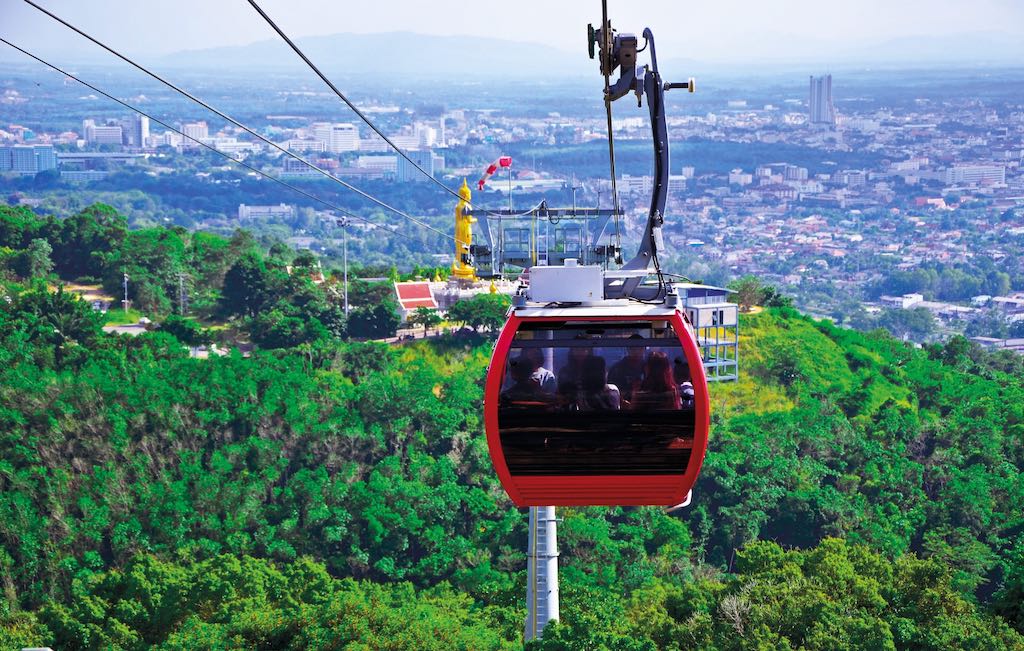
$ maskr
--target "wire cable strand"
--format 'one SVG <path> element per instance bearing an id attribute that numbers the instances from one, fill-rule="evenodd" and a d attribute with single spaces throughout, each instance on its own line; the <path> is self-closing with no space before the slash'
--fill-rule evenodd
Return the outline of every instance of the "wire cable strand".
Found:
<path id="1" fill-rule="evenodd" d="M 616 246 L 617 251 L 621 251 L 620 214 L 620 208 L 617 190 L 617 185 L 612 118 L 612 101 L 610 97 L 610 62 L 612 43 L 613 37 L 607 15 L 607 0 L 602 0 L 602 38 L 604 46 L 602 56 L 602 66 L 604 74 L 605 86 L 604 90 L 609 150 L 610 170 Z M 609 59 L 605 60 L 606 55 Z"/>
<path id="2" fill-rule="evenodd" d="M 372 195 L 348 183 L 274 142 L 192 94 L 153 72 L 107 45 L 31 0 L 22 0 L 26 3 L 149 76 L 243 130 L 286 155 L 304 164 L 328 178 L 380 206 L 422 227 L 432 231 L 454 242 L 456 241 L 454 237 L 392 206 Z"/>
<path id="3" fill-rule="evenodd" d="M 154 116 L 104 91 L 96 86 L 20 47 L 0 36 L 1 42 L 59 73 L 100 94 L 107 98 L 196 143 L 238 165 L 254 172 L 265 178 L 332 209 L 345 216 L 385 230 L 399 236 L 412 240 L 411 236 L 396 229 L 373 221 L 352 213 L 345 209 L 265 172 L 254 166 L 237 159 L 226 153 L 183 132 Z"/>
<path id="4" fill-rule="evenodd" d="M 248 0 L 250 4 L 270 26 L 325 84 L 372 130 L 380 137 L 398 154 L 417 169 L 432 182 L 449 194 L 457 199 L 461 198 L 459 194 L 434 177 L 401 149 L 352 102 L 342 92 L 309 58 L 260 6 L 255 0 Z"/>
<path id="5" fill-rule="evenodd" d="M 270 26 L 329 88 L 375 133 L 380 137 L 397 153 L 437 186 L 456 199 L 461 200 L 459 193 L 452 189 L 436 178 L 415 161 L 403 150 L 399 147 L 358 108 L 309 58 L 260 6 L 255 0 L 247 0 L 250 4 Z M 493 211 L 481 208 L 480 211 L 488 215 L 497 217 L 502 215 Z M 521 215 L 529 215 L 533 210 L 528 210 Z"/>

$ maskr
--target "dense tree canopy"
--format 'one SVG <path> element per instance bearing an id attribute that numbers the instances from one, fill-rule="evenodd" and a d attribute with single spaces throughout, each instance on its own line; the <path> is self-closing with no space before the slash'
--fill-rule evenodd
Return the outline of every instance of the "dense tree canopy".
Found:
<path id="1" fill-rule="evenodd" d="M 255 351 L 195 360 L 184 347 L 210 334 L 187 317 L 166 318 L 163 327 L 134 338 L 103 334 L 99 314 L 61 287 L 6 278 L 0 296 L 0 648 L 50 644 L 56 648 L 516 648 L 522 644 L 525 524 L 494 478 L 481 425 L 482 384 L 491 344 L 480 337 L 439 337 L 402 347 L 344 341 L 360 309 L 372 316 L 378 285 L 359 286 L 350 320 L 339 310 L 337 287 L 263 256 L 244 233 L 228 241 L 170 230 L 135 239 L 144 249 L 193 258 L 188 271 L 213 310 L 228 309 L 259 345 Z M 963 338 L 918 349 L 881 332 L 859 333 L 809 319 L 783 306 L 743 316 L 741 380 L 714 386 L 711 446 L 689 510 L 668 514 L 657 508 L 568 508 L 559 510 L 563 616 L 535 649 L 809 648 L 1022 649 L 1024 626 L 1024 361 L 1010 353 L 988 354 Z M 14 209 L 0 212 L 0 245 L 19 253 L 41 238 L 51 243 L 54 268 L 106 274 L 106 257 L 72 260 L 56 235 L 71 227 Z M 136 237 L 103 210 L 83 213 L 69 240 L 124 243 Z M 486 331 L 500 325 L 506 305 L 485 294 L 466 304 L 466 324 Z M 155 279 L 178 268 L 154 258 Z M 266 303 L 252 313 L 246 304 L 263 291 Z"/>

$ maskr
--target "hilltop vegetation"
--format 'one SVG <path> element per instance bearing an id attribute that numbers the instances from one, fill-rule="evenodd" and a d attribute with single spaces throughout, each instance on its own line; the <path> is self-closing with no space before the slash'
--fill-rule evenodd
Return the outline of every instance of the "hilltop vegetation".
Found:
<path id="1" fill-rule="evenodd" d="M 233 334 L 243 333 L 247 339 L 267 349 L 306 346 L 318 349 L 340 339 L 378 339 L 394 336 L 399 323 L 392 281 L 401 279 L 396 269 L 352 268 L 350 288 L 346 290 L 339 270 L 323 269 L 319 259 L 309 251 L 296 252 L 277 241 L 266 252 L 248 231 L 239 230 L 230 238 L 173 227 L 159 227 L 130 230 L 126 219 L 109 206 L 96 203 L 67 219 L 40 217 L 26 208 L 0 207 L 0 278 L 58 283 L 75 280 L 100 284 L 111 296 L 124 296 L 124 283 L 127 276 L 127 297 L 133 308 L 128 314 L 142 314 L 162 322 L 165 331 L 173 331 L 189 345 L 208 343 L 214 337 L 193 320 L 184 318 L 183 312 L 202 321 L 231 325 L 232 331 L 225 333 L 225 343 L 234 343 Z M 503 320 L 508 301 L 483 296 L 457 307 L 453 321 L 492 329 Z M 410 275 L 432 277 L 448 271 L 440 268 L 428 269 L 416 266 Z M 386 282 L 367 282 L 358 278 L 357 272 L 388 277 Z M 345 313 L 346 298 L 352 310 Z"/>
<path id="2" fill-rule="evenodd" d="M 0 301 L 0 647 L 109 648 L 516 648 L 522 644 L 525 518 L 504 496 L 489 464 L 481 421 L 482 382 L 491 344 L 484 339 L 441 338 L 398 348 L 331 338 L 202 360 L 188 357 L 182 332 L 156 331 L 133 338 L 105 335 L 93 310 L 70 294 L 9 280 Z M 552 626 L 536 649 L 771 649 L 1024 649 L 1024 364 L 1015 356 L 986 354 L 962 339 L 918 350 L 881 333 L 858 333 L 811 320 L 786 307 L 743 316 L 742 381 L 715 387 L 711 446 L 691 509 L 669 515 L 656 508 L 561 508 L 562 623 Z"/>

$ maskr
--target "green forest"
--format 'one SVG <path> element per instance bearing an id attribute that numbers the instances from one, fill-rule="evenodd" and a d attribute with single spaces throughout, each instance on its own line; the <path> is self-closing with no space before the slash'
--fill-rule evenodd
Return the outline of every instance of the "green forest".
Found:
<path id="1" fill-rule="evenodd" d="M 132 232 L 114 211 L 94 206 L 65 221 L 39 217 L 19 208 L 0 212 L 0 649 L 47 645 L 57 649 L 513 649 L 523 647 L 526 517 L 504 494 L 490 464 L 482 423 L 483 384 L 494 323 L 480 319 L 479 334 L 447 335 L 400 345 L 356 341 L 329 285 L 285 270 L 282 250 L 265 251 L 242 231 L 230 239 L 162 227 Z M 1024 358 L 982 351 L 963 337 L 918 349 L 879 331 L 861 333 L 812 319 L 782 305 L 742 316 L 741 381 L 712 386 L 712 428 L 708 455 L 690 507 L 667 514 L 660 508 L 562 508 L 559 534 L 562 617 L 526 648 L 550 650 L 759 649 L 1024 649 Z M 103 316 L 60 285 L 87 276 L 116 291 L 129 262 L 139 295 L 166 326 L 135 337 L 103 333 Z M 186 271 L 194 281 L 195 311 L 253 339 L 254 350 L 196 360 L 188 354 L 195 336 L 216 336 L 209 323 L 173 314 L 176 277 Z M 366 317 L 383 295 L 369 284 L 358 292 Z"/>

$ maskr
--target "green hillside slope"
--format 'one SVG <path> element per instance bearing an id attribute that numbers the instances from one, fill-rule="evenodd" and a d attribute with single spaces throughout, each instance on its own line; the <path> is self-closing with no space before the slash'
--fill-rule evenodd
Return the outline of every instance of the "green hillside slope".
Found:
<path id="1" fill-rule="evenodd" d="M 167 331 L 132 338 L 105 335 L 91 308 L 67 295 L 8 281 L 0 301 L 0 648 L 47 644 L 57 648 L 514 648 L 522 643 L 525 516 L 511 506 L 493 475 L 481 427 L 482 384 L 490 342 L 444 338 L 401 347 L 341 342 L 326 335 L 315 343 L 197 360 Z M 669 515 L 656 508 L 560 508 L 563 624 L 553 625 L 537 649 L 838 648 L 1024 648 L 1024 383 L 1019 358 L 987 355 L 959 339 L 932 349 L 912 349 L 888 336 L 837 329 L 784 308 L 744 317 L 740 383 L 714 386 L 712 444 L 690 509 Z"/>

